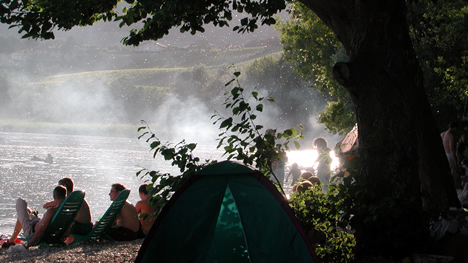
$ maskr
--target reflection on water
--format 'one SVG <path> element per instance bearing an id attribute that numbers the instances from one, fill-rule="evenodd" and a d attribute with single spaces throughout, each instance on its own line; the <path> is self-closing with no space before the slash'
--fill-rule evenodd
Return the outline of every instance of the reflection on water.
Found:
<path id="1" fill-rule="evenodd" d="M 310 168 L 316 169 L 318 165 L 319 164 L 314 162 L 318 159 L 318 154 L 317 150 L 313 149 L 311 150 L 291 151 L 287 152 L 288 162 L 287 161 L 287 166 L 291 166 L 293 163 L 297 163 L 299 167 L 303 172 Z M 330 157 L 332 158 L 331 169 L 333 172 L 339 165 L 339 158 L 335 156 L 334 150 L 330 152 Z"/>
<path id="2" fill-rule="evenodd" d="M 105 211 L 111 203 L 108 194 L 112 183 L 122 183 L 132 190 L 128 200 L 134 204 L 139 200 L 138 191 L 138 186 L 146 180 L 135 176 L 142 167 L 178 175 L 179 171 L 168 162 L 153 159 L 148 145 L 142 140 L 123 138 L 37 134 L 15 133 L 0 133 L 0 233 L 11 234 L 16 219 L 15 200 L 19 197 L 23 197 L 28 203 L 30 207 L 38 209 L 41 215 L 46 211 L 41 207 L 45 202 L 53 199 L 52 191 L 60 178 L 71 177 L 75 183 L 75 189 L 85 191 L 87 200 L 90 206 L 93 220 L 97 220 Z M 208 159 L 219 159 L 220 153 L 214 147 L 203 147 L 199 145 L 195 151 L 195 155 Z M 31 158 L 35 155 L 43 159 L 49 152 L 54 158 L 54 163 L 50 164 L 40 161 L 32 161 Z"/>

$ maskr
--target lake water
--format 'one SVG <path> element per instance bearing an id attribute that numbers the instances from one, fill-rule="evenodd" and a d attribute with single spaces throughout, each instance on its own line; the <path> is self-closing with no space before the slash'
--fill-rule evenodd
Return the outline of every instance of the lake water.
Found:
<path id="1" fill-rule="evenodd" d="M 58 180 L 64 177 L 71 177 L 74 181 L 76 190 L 84 190 L 90 207 L 93 220 L 97 220 L 104 213 L 111 203 L 108 194 L 113 183 L 122 183 L 132 190 L 128 200 L 134 204 L 139 200 L 138 186 L 150 179 L 135 176 L 142 167 L 175 175 L 180 173 L 177 168 L 172 167 L 169 162 L 153 158 L 148 144 L 143 140 L 124 138 L 61 135 L 0 132 L 0 234 L 11 234 L 16 220 L 15 200 L 19 197 L 25 198 L 31 208 L 37 208 L 41 215 L 46 211 L 41 206 L 47 201 L 53 200 L 52 191 L 57 184 Z M 214 147 L 196 147 L 195 155 L 209 159 L 217 159 L 223 154 Z M 49 152 L 54 158 L 54 162 L 50 164 L 43 162 L 30 160 L 35 155 L 44 159 Z"/>
<path id="2" fill-rule="evenodd" d="M 153 158 L 148 144 L 143 140 L 124 138 L 48 134 L 20 133 L 10 133 L 0 132 L 0 234 L 11 235 L 16 219 L 15 200 L 19 197 L 24 198 L 30 207 L 38 209 L 40 216 L 46 211 L 41 206 L 47 201 L 53 200 L 52 191 L 62 177 L 71 177 L 74 181 L 76 190 L 84 190 L 90 207 L 92 216 L 94 221 L 104 213 L 111 203 L 108 194 L 113 183 L 121 183 L 132 190 L 128 200 L 134 204 L 139 200 L 138 186 L 150 179 L 135 176 L 138 171 L 144 168 L 174 175 L 180 174 L 177 168 L 171 166 L 169 162 Z M 312 164 L 318 154 L 313 150 L 288 152 L 287 171 L 291 163 L 296 162 L 301 166 L 307 167 Z M 195 150 L 194 154 L 202 159 L 212 159 L 221 160 L 222 152 L 216 149 L 216 145 L 203 145 L 199 144 Z M 54 162 L 50 164 L 40 161 L 31 161 L 32 156 L 43 158 L 50 153 L 54 158 Z M 289 180 L 285 185 L 285 192 L 289 191 Z"/>

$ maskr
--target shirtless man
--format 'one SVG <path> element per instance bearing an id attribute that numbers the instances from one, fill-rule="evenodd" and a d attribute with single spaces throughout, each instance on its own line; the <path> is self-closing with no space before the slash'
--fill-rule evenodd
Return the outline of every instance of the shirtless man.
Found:
<path id="1" fill-rule="evenodd" d="M 461 188 L 461 182 L 457 172 L 458 168 L 457 162 L 456 159 L 457 158 L 456 151 L 456 140 L 455 136 L 458 129 L 458 124 L 457 122 L 453 122 L 449 124 L 449 129 L 441 134 L 443 145 L 450 167 L 452 176 L 454 181 L 455 187 L 457 189 Z"/>
<path id="2" fill-rule="evenodd" d="M 13 234 L 9 240 L 12 244 L 17 238 L 22 229 L 25 237 L 31 239 L 23 246 L 27 249 L 32 246 L 42 237 L 50 222 L 54 216 L 60 206 L 66 198 L 67 194 L 66 188 L 62 186 L 58 186 L 54 188 L 53 194 L 54 202 L 56 205 L 47 209 L 42 219 L 31 213 L 31 210 L 27 207 L 27 203 L 23 198 L 18 198 L 16 204 L 17 218 L 17 222 Z"/>
<path id="3" fill-rule="evenodd" d="M 133 240 L 138 239 L 139 235 L 140 225 L 137 212 L 135 207 L 126 200 L 119 214 L 113 224 L 106 233 L 113 239 L 117 241 L 129 241 Z M 122 184 L 113 184 L 110 193 L 109 192 L 111 202 L 112 200 L 113 202 L 120 192 L 126 189 Z"/>
<path id="4" fill-rule="evenodd" d="M 146 236 L 155 220 L 154 213 L 156 211 L 156 207 L 149 204 L 149 197 L 150 197 L 147 190 L 147 184 L 142 184 L 139 188 L 139 193 L 141 200 L 136 203 L 136 211 L 137 211 L 144 235 Z"/>
<path id="5" fill-rule="evenodd" d="M 90 210 L 89 205 L 85 199 L 82 204 L 80 209 L 75 217 L 71 227 L 71 234 L 83 235 L 87 235 L 91 230 L 93 226 L 91 219 Z M 74 191 L 74 184 L 72 179 L 68 177 L 62 178 L 64 179 L 59 180 L 58 184 L 66 187 L 67 191 L 67 196 Z M 52 207 L 57 205 L 52 201 L 44 204 L 43 208 L 48 209 L 46 208 Z"/>

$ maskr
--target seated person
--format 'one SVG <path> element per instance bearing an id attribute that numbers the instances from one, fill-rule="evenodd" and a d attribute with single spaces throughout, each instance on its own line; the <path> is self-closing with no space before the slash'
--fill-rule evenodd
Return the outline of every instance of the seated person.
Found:
<path id="1" fill-rule="evenodd" d="M 307 180 L 309 180 L 309 178 L 314 177 L 314 174 L 312 172 L 306 171 L 308 172 L 303 172 L 300 177 L 301 182 L 302 181 Z"/>
<path id="2" fill-rule="evenodd" d="M 111 238 L 117 241 L 129 241 L 134 240 L 139 238 L 140 222 L 138 218 L 138 214 L 135 207 L 126 200 L 119 214 L 111 227 L 106 232 Z M 109 193 L 111 202 L 112 200 L 113 202 L 120 192 L 126 189 L 122 184 L 113 184 Z"/>
<path id="3" fill-rule="evenodd" d="M 306 191 L 312 187 L 312 183 L 306 180 L 306 181 L 299 182 L 299 183 L 294 185 L 292 190 L 293 192 L 302 193 Z"/>
<path id="4" fill-rule="evenodd" d="M 82 204 L 80 209 L 75 217 L 71 227 L 71 234 L 83 235 L 87 235 L 91 230 L 93 226 L 90 213 L 90 209 L 88 204 L 85 199 Z M 74 191 L 74 184 L 72 178 L 66 177 L 58 181 L 58 185 L 66 187 L 67 191 L 67 196 Z M 47 209 L 47 208 L 55 206 L 54 201 L 44 204 L 43 208 Z"/>
<path id="5" fill-rule="evenodd" d="M 316 176 L 311 176 L 313 177 L 309 177 L 308 181 L 309 181 L 314 185 L 320 185 L 321 183 L 320 179 Z"/>
<path id="6" fill-rule="evenodd" d="M 30 239 L 24 246 L 26 249 L 34 245 L 37 241 L 41 239 L 50 222 L 54 216 L 60 206 L 65 200 L 67 195 L 66 188 L 62 186 L 56 186 L 53 192 L 53 195 L 55 206 L 48 208 L 44 215 L 42 219 L 38 217 L 28 208 L 27 203 L 24 199 L 18 198 L 16 202 L 17 220 L 13 234 L 9 240 L 9 244 L 13 244 L 22 230 L 25 237 Z"/>
<path id="7" fill-rule="evenodd" d="M 155 220 L 154 214 L 156 211 L 156 207 L 151 205 L 149 202 L 149 195 L 147 189 L 148 184 L 142 184 L 139 188 L 139 193 L 141 200 L 137 202 L 135 207 L 138 214 L 141 225 L 142 231 L 145 237 L 147 235 L 151 227 Z"/>
<path id="8" fill-rule="evenodd" d="M 309 189 L 312 188 L 313 185 L 321 185 L 320 179 L 316 176 L 315 176 L 310 172 L 305 172 L 301 174 L 301 178 L 300 181 L 293 186 L 292 189 L 293 192 L 304 192 Z"/>

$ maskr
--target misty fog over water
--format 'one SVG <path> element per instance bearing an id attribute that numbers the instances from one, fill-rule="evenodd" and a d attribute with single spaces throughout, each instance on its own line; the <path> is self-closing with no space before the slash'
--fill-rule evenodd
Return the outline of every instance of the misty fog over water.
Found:
<path id="1" fill-rule="evenodd" d="M 214 111 L 222 109 L 224 84 L 231 79 L 237 63 L 246 60 L 233 54 L 223 58 L 223 53 L 219 53 L 219 58 L 203 57 L 210 52 L 188 47 L 206 44 L 218 50 L 233 50 L 241 48 L 270 47 L 263 53 L 281 52 L 278 34 L 273 27 L 263 26 L 252 33 L 239 34 L 227 28 L 206 27 L 206 33 L 193 35 L 179 33 L 176 28 L 158 42 L 168 48 L 162 51 L 142 51 L 151 41 L 144 42 L 138 47 L 123 46 L 119 41 L 128 34 L 128 28 L 118 28 L 116 24 L 99 23 L 95 26 L 75 28 L 67 32 L 57 32 L 55 40 L 39 40 L 21 39 L 15 28 L 8 30 L 6 25 L 0 25 L 0 94 L 0 130 L 30 132 L 40 126 L 34 122 L 47 123 L 50 131 L 42 126 L 38 130 L 43 133 L 70 133 L 70 126 L 74 126 L 75 132 L 81 134 L 83 130 L 97 130 L 94 135 L 121 135 L 137 137 L 136 129 L 142 120 L 147 121 L 163 139 L 178 141 L 182 139 L 213 140 L 218 132 L 210 119 Z M 266 112 L 259 119 L 264 126 L 282 129 L 304 125 L 307 144 L 315 137 L 324 136 L 333 144 L 339 137 L 331 136 L 316 121 L 319 112 L 325 105 L 324 98 L 315 91 L 307 87 L 306 83 L 294 90 L 289 89 L 294 83 L 285 82 L 283 90 L 278 92 L 282 97 L 275 96 L 275 105 L 265 105 Z M 278 81 L 267 75 L 267 80 L 258 80 L 254 83 L 240 82 L 246 87 L 266 87 L 265 94 L 271 93 Z M 138 98 L 132 92 L 136 87 L 146 92 Z M 118 126 L 111 132 L 99 127 L 105 125 Z M 264 54 L 250 53 L 251 58 L 260 57 Z M 159 90 L 156 97 L 147 91 L 151 90 Z M 204 87 L 197 89 L 208 82 L 211 89 Z M 293 110 L 288 115 L 284 114 L 285 109 Z M 141 70 L 155 70 L 146 73 Z M 242 72 L 243 77 L 250 73 Z M 290 64 L 281 66 L 290 68 Z M 195 84 L 194 79 L 201 81 Z"/>

